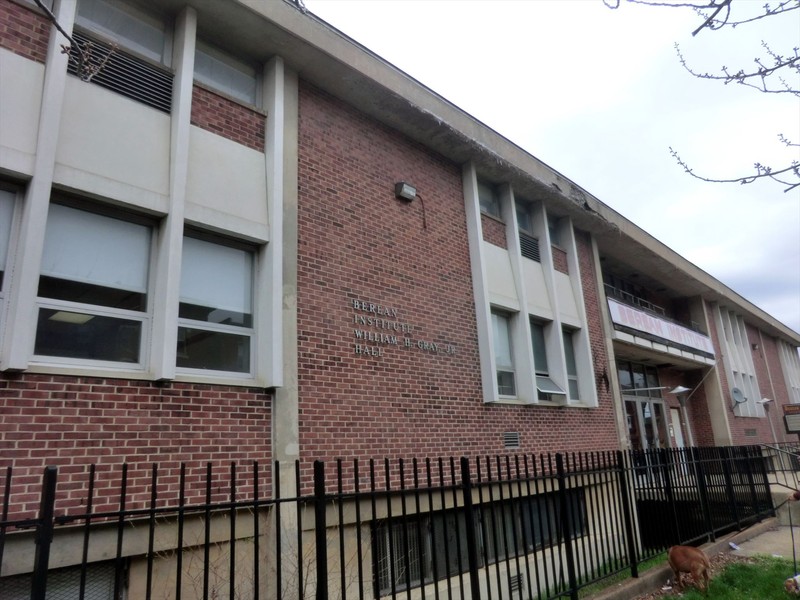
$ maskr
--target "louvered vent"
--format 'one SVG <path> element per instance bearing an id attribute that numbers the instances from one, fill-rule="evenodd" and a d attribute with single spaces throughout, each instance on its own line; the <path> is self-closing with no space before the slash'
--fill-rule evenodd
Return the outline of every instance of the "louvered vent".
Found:
<path id="1" fill-rule="evenodd" d="M 103 63 L 110 50 L 109 44 L 97 40 L 79 32 L 74 32 L 73 37 L 78 44 L 85 48 L 87 43 L 93 45 L 89 63 L 95 68 L 100 67 L 98 72 L 91 78 L 91 82 L 143 103 L 166 113 L 170 113 L 173 82 L 173 74 L 165 69 L 159 68 L 148 62 L 117 49 L 108 58 L 107 62 Z M 80 76 L 78 70 L 79 50 L 73 46 L 70 53 L 71 57 L 68 68 L 69 73 Z"/>
<path id="2" fill-rule="evenodd" d="M 516 595 L 517 597 L 521 597 L 524 593 L 524 580 L 521 574 L 516 574 L 509 577 L 509 590 L 512 597 Z"/>
<path id="3" fill-rule="evenodd" d="M 522 256 L 540 263 L 539 243 L 538 239 L 521 232 L 519 233 L 520 240 L 520 251 Z"/>
<path id="4" fill-rule="evenodd" d="M 504 446 L 507 449 L 512 449 L 520 447 L 520 432 L 504 432 L 503 436 Z"/>
<path id="5" fill-rule="evenodd" d="M 746 428 L 744 431 L 746 437 L 757 437 L 758 435 L 757 429 L 753 428 Z"/>

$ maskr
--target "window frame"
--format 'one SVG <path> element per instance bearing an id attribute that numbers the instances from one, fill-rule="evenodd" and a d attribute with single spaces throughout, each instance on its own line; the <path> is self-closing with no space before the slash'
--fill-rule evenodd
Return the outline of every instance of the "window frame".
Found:
<path id="1" fill-rule="evenodd" d="M 500 309 L 492 308 L 490 312 L 491 314 L 492 332 L 492 341 L 494 350 L 495 374 L 498 396 L 502 398 L 516 398 L 517 394 L 516 371 L 514 359 L 513 344 L 513 332 L 512 321 L 514 317 L 512 313 Z M 501 364 L 498 359 L 499 355 L 498 350 L 498 346 L 501 341 L 499 337 L 501 332 L 497 328 L 500 322 L 500 318 L 505 325 L 505 339 L 507 342 L 507 348 L 504 348 L 509 358 L 510 364 Z M 510 394 L 500 391 L 509 387 L 508 383 L 501 384 L 501 375 L 510 376 L 512 389 Z"/>
<path id="2" fill-rule="evenodd" d="M 209 322 L 180 316 L 180 309 L 182 292 L 179 290 L 179 313 L 177 321 L 177 344 L 180 344 L 181 329 L 190 329 L 246 337 L 248 341 L 248 350 L 249 358 L 247 371 L 236 371 L 178 366 L 178 358 L 179 348 L 176 344 L 175 368 L 177 375 L 205 378 L 209 377 L 244 380 L 251 380 L 257 378 L 256 367 L 257 342 L 256 335 L 258 317 L 255 310 L 257 293 L 256 277 L 258 272 L 258 248 L 240 241 L 191 228 L 185 228 L 183 238 L 192 238 L 208 243 L 249 253 L 250 257 L 250 326 Z M 185 256 L 182 251 L 181 272 L 183 268 Z"/>
<path id="3" fill-rule="evenodd" d="M 157 65 L 172 67 L 173 41 L 171 21 L 160 14 L 116 0 L 91 0 L 111 7 L 155 29 L 160 29 L 163 35 L 163 44 L 160 57 L 155 56 L 156 53 L 132 39 L 124 38 L 117 32 L 89 19 L 81 13 L 81 4 L 85 3 L 85 0 L 78 0 L 75 16 L 75 24 L 78 29 L 88 32 L 106 42 L 117 45 L 126 52 Z"/>
<path id="4" fill-rule="evenodd" d="M 502 221 L 501 212 L 500 199 L 496 185 L 484 180 L 478 179 L 477 186 L 478 197 L 480 213 Z M 487 192 L 491 197 L 491 201 L 487 203 L 486 198 Z"/>
<path id="5" fill-rule="evenodd" d="M 145 217 L 103 205 L 98 205 L 67 197 L 55 196 L 50 199 L 50 206 L 61 206 L 79 212 L 106 219 L 112 219 L 147 228 L 148 236 L 144 283 L 145 287 L 145 296 L 143 310 L 136 310 L 50 297 L 40 295 L 37 288 L 35 299 L 37 324 L 33 329 L 33 348 L 30 358 L 30 364 L 36 366 L 56 365 L 78 368 L 92 368 L 144 372 L 148 369 L 152 339 L 153 281 L 153 268 L 155 257 L 157 230 L 155 223 Z M 73 313 L 125 321 L 132 321 L 140 323 L 138 360 L 129 362 L 36 353 L 36 343 L 39 333 L 38 321 L 42 310 L 51 310 L 64 313 Z M 51 210 L 45 223 L 45 237 L 50 222 Z M 40 282 L 43 275 L 40 264 L 39 273 Z M 124 289 L 108 286 L 102 286 L 111 289 Z M 65 279 L 79 283 L 87 283 L 76 280 Z"/>
<path id="6" fill-rule="evenodd" d="M 562 325 L 562 333 L 564 348 L 564 356 L 566 369 L 568 400 L 581 401 L 580 392 L 578 368 L 575 350 L 575 336 L 579 330 L 573 329 Z"/>
<path id="7" fill-rule="evenodd" d="M 261 90 L 261 74 L 256 64 L 242 59 L 198 37 L 196 44 L 193 79 L 195 83 L 209 88 L 238 103 L 258 108 L 262 105 Z M 228 87 L 204 73 L 198 73 L 198 54 L 203 54 L 221 63 L 230 69 L 249 76 L 252 70 L 253 86 L 252 97 L 244 98 L 234 89 Z"/>
<path id="8" fill-rule="evenodd" d="M 529 319 L 534 368 L 534 375 L 537 394 L 540 400 L 547 400 L 551 401 L 568 398 L 568 393 L 564 390 L 551 378 L 547 358 L 547 337 L 545 329 L 552 326 L 552 323 L 531 316 Z M 544 360 L 536 361 L 538 347 L 545 352 L 541 357 Z M 541 341 L 538 334 L 541 330 Z M 541 367 L 544 362 L 544 368 Z"/>

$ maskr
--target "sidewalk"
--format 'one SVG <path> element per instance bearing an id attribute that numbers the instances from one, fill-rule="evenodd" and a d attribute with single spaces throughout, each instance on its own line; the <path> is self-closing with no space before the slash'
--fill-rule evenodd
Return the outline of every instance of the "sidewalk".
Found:
<path id="1" fill-rule="evenodd" d="M 723 552 L 729 552 L 746 556 L 761 555 L 777 555 L 793 561 L 793 547 L 796 548 L 797 556 L 800 562 L 800 526 L 791 528 L 787 525 L 781 525 L 776 518 L 769 518 L 743 531 L 721 537 L 715 542 L 703 545 L 702 549 L 710 556 Z M 595 600 L 626 600 L 658 590 L 672 574 L 665 560 L 665 566 L 650 569 L 637 579 L 630 578 L 592 597 Z M 731 543 L 738 547 L 738 551 L 732 548 Z M 792 534 L 797 545 L 793 546 Z"/>

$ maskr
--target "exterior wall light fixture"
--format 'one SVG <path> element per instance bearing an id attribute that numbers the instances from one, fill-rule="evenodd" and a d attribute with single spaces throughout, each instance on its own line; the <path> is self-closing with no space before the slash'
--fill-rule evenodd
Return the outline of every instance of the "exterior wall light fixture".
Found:
<path id="1" fill-rule="evenodd" d="M 395 185 L 395 194 L 397 198 L 410 202 L 414 200 L 417 196 L 417 192 L 416 188 L 412 185 L 406 182 L 397 182 Z"/>

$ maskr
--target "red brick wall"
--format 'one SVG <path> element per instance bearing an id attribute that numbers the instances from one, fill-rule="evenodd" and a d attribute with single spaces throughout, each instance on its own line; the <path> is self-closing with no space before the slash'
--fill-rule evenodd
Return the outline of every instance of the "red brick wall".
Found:
<path id="1" fill-rule="evenodd" d="M 212 462 L 215 499 L 227 499 L 230 464 L 236 462 L 240 470 L 239 497 L 247 497 L 252 483 L 252 460 L 261 462 L 261 496 L 271 494 L 271 397 L 258 389 L 176 383 L 159 386 L 149 382 L 30 374 L 0 374 L 0 468 L 13 467 L 12 505 L 16 518 L 36 509 L 42 473 L 46 466 L 58 466 L 59 496 L 58 510 L 85 505 L 89 464 L 97 464 L 96 510 L 117 500 L 122 462 L 128 464 L 128 509 L 148 506 L 150 495 L 150 470 L 153 463 L 158 465 L 161 501 L 177 498 L 179 463 L 187 464 L 187 494 L 194 503 L 201 501 L 204 490 L 206 462 Z"/>
<path id="2" fill-rule="evenodd" d="M 504 453 L 502 434 L 506 431 L 521 432 L 522 453 L 617 448 L 610 396 L 603 390 L 600 409 L 589 410 L 484 404 L 482 397 L 471 277 L 460 168 L 306 84 L 301 84 L 300 99 L 298 322 L 301 457 L 306 469 L 311 459 L 451 456 Z M 581 256 L 586 272 L 585 293 L 593 324 L 592 343 L 598 365 L 607 364 L 602 336 L 592 262 L 583 242 Z M 413 182 L 424 198 L 428 229 L 423 228 L 420 202 L 405 203 L 394 199 L 393 186 L 397 180 Z M 356 330 L 398 336 L 398 343 L 371 343 L 380 356 L 356 354 Z M 353 321 L 363 316 L 391 322 L 388 329 Z M 418 348 L 423 341 L 445 345 L 439 352 Z M 353 301 L 375 303 L 374 312 L 357 308 Z M 455 353 L 447 353 L 446 344 L 454 345 Z"/>
<path id="3" fill-rule="evenodd" d="M 191 118 L 191 123 L 201 128 L 246 146 L 257 151 L 264 152 L 265 138 L 265 125 L 266 117 L 257 111 L 216 93 L 204 87 L 195 84 L 193 90 Z"/>
<path id="4" fill-rule="evenodd" d="M 555 270 L 564 274 L 569 274 L 568 267 L 567 255 L 566 251 L 560 248 L 551 245 L 552 254 L 553 258 L 553 265 Z"/>
<path id="5" fill-rule="evenodd" d="M 22 56 L 41 63 L 45 61 L 50 32 L 49 22 L 44 16 L 25 6 L 20 5 L 10 0 L 0 0 L 0 46 Z M 63 43 L 69 43 L 64 38 Z"/>
<path id="6" fill-rule="evenodd" d="M 481 225 L 484 242 L 485 241 L 502 248 L 507 248 L 506 229 L 506 224 L 490 216 L 481 213 Z"/>

